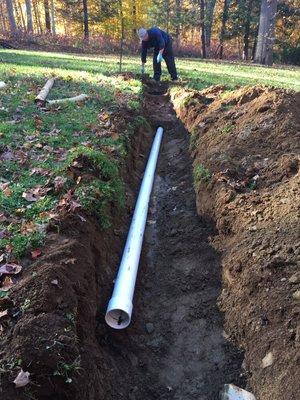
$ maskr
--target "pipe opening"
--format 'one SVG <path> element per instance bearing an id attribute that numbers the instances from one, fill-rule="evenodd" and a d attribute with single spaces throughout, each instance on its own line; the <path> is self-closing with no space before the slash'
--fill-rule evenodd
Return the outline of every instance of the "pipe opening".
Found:
<path id="1" fill-rule="evenodd" d="M 124 311 L 119 309 L 112 309 L 106 313 L 105 319 L 107 324 L 111 327 L 115 329 L 123 329 L 127 327 L 130 323 L 130 315 Z"/>

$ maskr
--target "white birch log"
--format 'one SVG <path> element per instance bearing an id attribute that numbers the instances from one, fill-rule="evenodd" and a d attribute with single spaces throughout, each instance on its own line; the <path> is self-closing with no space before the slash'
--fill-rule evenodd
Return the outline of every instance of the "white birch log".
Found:
<path id="1" fill-rule="evenodd" d="M 89 96 L 85 94 L 81 94 L 75 97 L 67 98 L 60 99 L 50 100 L 46 102 L 51 105 L 56 104 L 66 103 L 71 102 L 78 102 L 86 100 L 88 97 Z"/>
<path id="2" fill-rule="evenodd" d="M 40 103 L 45 104 L 46 100 L 47 97 L 50 91 L 53 86 L 55 79 L 56 78 L 50 78 L 46 83 L 37 96 L 36 95 L 35 101 L 36 103 Z"/>

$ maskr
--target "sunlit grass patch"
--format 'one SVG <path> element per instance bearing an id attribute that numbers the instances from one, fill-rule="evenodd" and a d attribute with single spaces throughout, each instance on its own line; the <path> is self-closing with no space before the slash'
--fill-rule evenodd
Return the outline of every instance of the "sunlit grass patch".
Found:
<path id="1" fill-rule="evenodd" d="M 113 131 L 112 116 L 118 112 L 119 107 L 126 107 L 135 111 L 139 109 L 141 90 L 141 83 L 133 78 L 127 81 L 117 76 L 109 77 L 105 74 L 115 71 L 108 60 L 102 63 L 90 58 L 39 52 L 8 51 L 4 52 L 0 51 L 0 79 L 7 83 L 5 90 L 1 91 L 0 104 L 0 253 L 4 253 L 7 259 L 20 258 L 29 251 L 42 244 L 45 236 L 45 228 L 49 220 L 55 215 L 59 214 L 68 201 L 71 208 L 80 205 L 82 211 L 96 216 L 102 229 L 109 226 L 109 208 L 123 206 L 124 192 L 119 173 L 119 167 L 127 153 L 128 138 L 135 128 L 134 124 L 128 124 L 121 133 Z M 38 108 L 34 102 L 35 96 L 50 76 L 57 77 L 48 99 L 72 97 L 85 92 L 90 98 L 82 104 L 68 103 Z M 84 154 L 103 171 L 91 179 L 82 178 L 86 171 L 80 169 L 75 181 L 70 175 L 69 166 L 79 154 Z M 117 153 L 119 157 L 112 157 L 106 152 L 107 148 Z M 107 115 L 107 120 L 101 120 L 101 114 Z M 136 118 L 138 125 L 143 124 Z M 107 166 L 106 174 L 102 174 Z"/>

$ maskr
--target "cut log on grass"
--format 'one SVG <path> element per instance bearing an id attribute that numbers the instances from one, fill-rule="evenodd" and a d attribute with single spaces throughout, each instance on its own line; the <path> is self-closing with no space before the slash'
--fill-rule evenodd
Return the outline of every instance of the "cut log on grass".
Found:
<path id="1" fill-rule="evenodd" d="M 79 95 L 74 97 L 52 100 L 47 101 L 47 103 L 51 105 L 56 104 L 66 103 L 71 102 L 80 102 L 86 100 L 88 97 L 89 96 L 85 94 L 81 94 Z"/>
<path id="2" fill-rule="evenodd" d="M 35 102 L 40 105 L 45 105 L 46 99 L 50 91 L 53 86 L 55 78 L 50 78 L 46 83 L 37 96 L 36 95 Z"/>
<path id="3" fill-rule="evenodd" d="M 0 89 L 3 89 L 7 86 L 5 82 L 1 81 L 0 82 Z"/>

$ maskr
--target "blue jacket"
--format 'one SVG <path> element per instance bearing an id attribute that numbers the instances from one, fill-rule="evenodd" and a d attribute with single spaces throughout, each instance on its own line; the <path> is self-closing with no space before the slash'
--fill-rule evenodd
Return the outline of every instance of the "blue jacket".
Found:
<path id="1" fill-rule="evenodd" d="M 152 27 L 151 29 L 147 30 L 149 37 L 148 41 L 142 41 L 141 58 L 143 63 L 147 62 L 146 61 L 147 53 L 148 48 L 154 48 L 155 51 L 158 51 L 164 48 L 168 45 L 171 40 L 171 38 L 168 33 L 156 27 Z"/>

